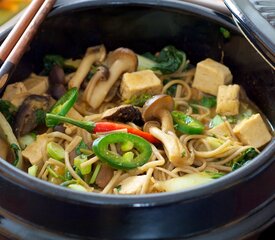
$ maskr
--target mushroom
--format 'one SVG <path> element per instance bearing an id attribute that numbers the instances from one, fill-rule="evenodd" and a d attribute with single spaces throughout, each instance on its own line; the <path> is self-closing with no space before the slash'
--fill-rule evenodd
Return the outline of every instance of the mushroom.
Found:
<path id="1" fill-rule="evenodd" d="M 105 45 L 99 45 L 97 46 L 88 48 L 85 55 L 80 64 L 77 70 L 74 75 L 70 80 L 68 84 L 69 88 L 77 87 L 79 89 L 82 83 L 89 72 L 91 68 L 92 64 L 93 64 L 96 62 L 101 62 L 105 59 L 106 55 L 106 50 L 104 46 Z"/>
<path id="2" fill-rule="evenodd" d="M 143 109 L 142 115 L 145 122 L 155 120 L 159 120 L 161 124 L 161 130 L 157 127 L 153 125 L 149 127 L 149 132 L 163 143 L 165 151 L 167 155 L 169 160 L 172 164 L 176 166 L 181 167 L 186 163 L 186 159 L 183 155 L 184 149 L 178 138 L 175 133 L 173 125 L 173 121 L 170 113 L 173 109 L 174 105 L 174 102 L 172 97 L 168 95 L 156 95 L 145 102 Z"/>
<path id="3" fill-rule="evenodd" d="M 91 96 L 89 101 L 91 105 L 92 108 L 95 109 L 99 107 L 104 100 L 110 90 L 113 86 L 116 81 L 120 79 L 121 75 L 126 72 L 132 72 L 136 70 L 137 68 L 137 64 L 138 62 L 136 54 L 131 50 L 126 48 L 119 48 L 114 51 L 110 53 L 109 54 L 106 60 L 107 66 L 110 66 L 109 71 L 110 75 L 107 81 L 102 81 L 98 82 L 98 83 L 95 90 Z"/>
<path id="4" fill-rule="evenodd" d="M 90 80 L 87 86 L 84 91 L 83 95 L 83 99 L 91 106 L 92 106 L 91 96 L 92 96 L 96 86 L 97 85 L 99 81 L 107 81 L 109 77 L 109 69 L 105 66 L 103 65 L 99 67 L 98 66 L 97 71 Z"/>
<path id="5" fill-rule="evenodd" d="M 65 75 L 64 71 L 60 66 L 56 65 L 55 65 L 50 72 L 49 77 L 50 86 L 49 91 L 52 97 L 57 100 L 58 99 L 65 94 L 67 90 L 66 90 L 65 86 L 64 86 L 66 82 L 65 79 Z"/>
<path id="6" fill-rule="evenodd" d="M 18 138 L 19 137 L 28 133 L 38 126 L 41 120 L 43 120 L 44 114 L 46 112 L 50 109 L 50 97 L 48 96 L 35 95 L 31 95 L 27 97 L 19 108 L 17 114 L 16 112 L 14 128 L 15 134 Z"/>
<path id="7" fill-rule="evenodd" d="M 145 122 L 153 120 L 158 120 L 161 122 L 161 126 L 162 130 L 166 133 L 172 132 L 173 134 L 175 131 L 173 126 L 173 122 L 172 117 L 170 113 L 173 110 L 174 106 L 174 101 L 172 97 L 168 95 L 160 94 L 162 95 L 156 95 L 146 101 L 143 107 L 143 111 L 142 116 Z"/>
<path id="8" fill-rule="evenodd" d="M 100 170 L 97 176 L 95 184 L 101 188 L 105 188 L 105 187 L 109 182 L 112 178 L 114 173 L 114 171 L 111 167 L 106 164 L 102 164 L 100 168 Z"/>
<path id="9" fill-rule="evenodd" d="M 138 125 L 142 125 L 144 123 L 142 119 L 141 111 L 138 108 L 131 105 L 120 105 L 122 106 L 112 108 L 105 111 L 102 115 L 102 119 L 111 120 L 109 121 L 125 122 L 123 123 L 129 122 L 133 122 Z"/>

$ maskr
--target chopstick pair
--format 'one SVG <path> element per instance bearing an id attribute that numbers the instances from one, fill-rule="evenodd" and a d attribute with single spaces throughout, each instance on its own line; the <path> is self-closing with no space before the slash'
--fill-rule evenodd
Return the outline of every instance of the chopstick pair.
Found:
<path id="1" fill-rule="evenodd" d="M 52 8 L 56 0 L 33 0 L 27 8 L 22 16 L 9 34 L 0 47 L 0 91 L 6 84 L 11 75 L 13 70 L 20 60 L 25 52 L 40 25 L 43 21 L 49 12 Z"/>

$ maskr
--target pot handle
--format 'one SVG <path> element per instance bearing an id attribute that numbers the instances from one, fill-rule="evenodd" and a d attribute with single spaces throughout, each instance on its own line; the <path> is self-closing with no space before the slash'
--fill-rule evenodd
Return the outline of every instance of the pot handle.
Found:
<path id="1" fill-rule="evenodd" d="M 188 2 L 200 5 L 206 7 L 207 7 L 221 13 L 231 16 L 231 14 L 230 12 L 224 3 L 223 0 L 185 0 L 183 1 Z"/>

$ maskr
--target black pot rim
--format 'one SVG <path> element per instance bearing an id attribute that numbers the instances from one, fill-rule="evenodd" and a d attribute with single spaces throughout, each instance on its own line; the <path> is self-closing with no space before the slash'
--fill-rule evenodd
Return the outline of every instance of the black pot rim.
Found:
<path id="1" fill-rule="evenodd" d="M 69 189 L 54 185 L 39 179 L 35 178 L 20 170 L 0 158 L 0 174 L 5 178 L 33 191 L 65 201 L 80 204 L 87 204 L 110 205 L 136 207 L 142 207 L 157 206 L 165 204 L 175 203 L 181 201 L 189 201 L 195 199 L 204 198 L 217 192 L 222 191 L 233 186 L 246 179 L 254 176 L 265 169 L 275 160 L 274 156 L 275 152 L 275 138 L 273 137 L 272 141 L 268 144 L 264 150 L 251 162 L 247 166 L 218 179 L 214 182 L 191 189 L 172 193 L 161 193 L 132 196 L 133 195 L 120 196 L 107 194 L 87 193 L 77 192 Z M 89 7 L 94 8 L 105 6 L 142 6 L 179 11 L 203 16 L 207 19 L 215 21 L 234 30 L 239 31 L 233 23 L 231 19 L 224 15 L 207 8 L 190 3 L 180 1 L 160 0 L 153 0 L 149 2 L 145 0 L 131 0 L 125 1 L 121 0 L 116 1 L 112 0 L 96 0 L 92 1 L 86 0 L 73 0 L 68 3 L 67 1 L 65 6 L 61 4 L 66 1 L 59 0 L 56 4 L 54 10 L 50 13 L 49 17 L 55 16 L 61 13 L 79 10 Z"/>

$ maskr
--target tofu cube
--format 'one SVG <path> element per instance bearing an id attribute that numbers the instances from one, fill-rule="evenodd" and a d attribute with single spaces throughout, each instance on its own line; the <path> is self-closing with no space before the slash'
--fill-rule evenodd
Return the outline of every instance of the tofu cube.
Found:
<path id="1" fill-rule="evenodd" d="M 221 85 L 226 85 L 231 83 L 233 78 L 229 68 L 224 65 L 209 58 L 207 58 L 197 64 L 196 70 L 192 87 L 196 88 L 201 91 L 216 96 L 218 91 L 218 87 Z"/>
<path id="2" fill-rule="evenodd" d="M 3 95 L 2 99 L 11 102 L 14 106 L 19 107 L 25 99 L 26 97 L 30 95 L 25 86 L 24 83 L 20 82 L 15 82 L 17 83 L 7 85 L 6 89 Z"/>
<path id="3" fill-rule="evenodd" d="M 233 137 L 232 132 L 232 130 L 230 124 L 228 122 L 224 122 L 220 124 L 219 125 L 214 127 L 209 130 L 208 131 L 209 134 L 213 134 L 215 136 L 229 137 L 229 138 Z"/>
<path id="4" fill-rule="evenodd" d="M 43 162 L 43 153 L 45 148 L 48 141 L 48 139 L 47 134 L 41 134 L 43 135 L 38 135 L 36 141 L 33 142 L 25 148 L 22 152 L 23 157 L 29 160 L 32 165 L 41 165 Z"/>
<path id="5" fill-rule="evenodd" d="M 139 71 L 131 73 L 124 73 L 122 81 L 120 87 L 120 92 L 123 100 L 128 99 L 129 99 L 134 96 L 137 96 L 143 94 L 152 94 L 152 95 L 161 93 L 163 86 L 161 80 L 155 75 L 153 71 L 149 70 L 141 70 L 143 71 Z"/>
<path id="6" fill-rule="evenodd" d="M 43 77 L 35 75 L 32 75 L 31 77 L 27 79 L 23 82 L 27 90 L 30 94 L 34 94 L 41 95 L 47 92 L 47 91 L 49 87 L 48 77 Z"/>
<path id="7" fill-rule="evenodd" d="M 252 147 L 258 148 L 264 145 L 271 140 L 272 137 L 268 130 L 268 129 L 263 120 L 260 114 L 259 113 L 253 115 L 249 118 L 244 120 L 235 126 L 233 130 L 234 134 L 240 139 L 243 144 L 254 146 Z"/>
<path id="8" fill-rule="evenodd" d="M 239 107 L 240 103 L 239 98 L 240 90 L 240 86 L 236 84 L 232 85 L 227 85 L 229 86 L 223 85 L 219 86 L 218 90 L 217 99 L 216 113 L 227 116 L 237 115 L 239 112 Z"/>

